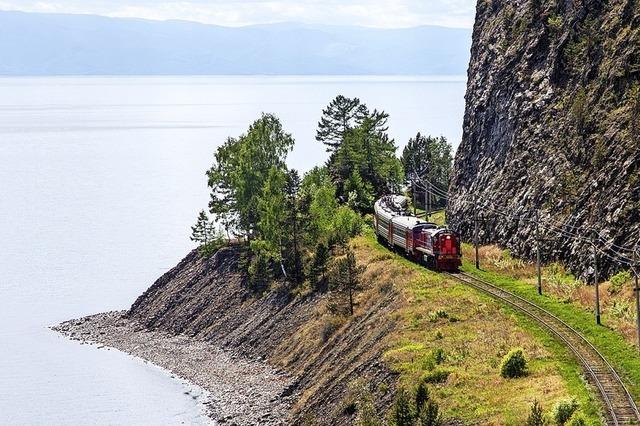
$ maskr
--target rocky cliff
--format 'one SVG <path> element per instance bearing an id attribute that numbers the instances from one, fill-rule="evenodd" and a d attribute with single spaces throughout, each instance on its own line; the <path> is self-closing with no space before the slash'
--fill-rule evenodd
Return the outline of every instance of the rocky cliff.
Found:
<path id="1" fill-rule="evenodd" d="M 498 243 L 523 256 L 533 256 L 536 213 L 539 217 L 544 259 L 563 259 L 578 275 L 587 276 L 592 258 L 589 242 L 595 229 L 598 233 L 600 269 L 609 274 L 626 266 L 622 262 L 632 254 L 622 249 L 637 244 L 640 236 L 640 0 L 479 0 L 473 38 L 462 143 L 457 153 L 450 191 L 449 219 L 452 225 L 470 239 L 473 233 L 475 210 L 479 212 L 481 241 Z"/>
<path id="2" fill-rule="evenodd" d="M 271 290 L 259 295 L 252 292 L 247 284 L 247 278 L 239 266 L 243 252 L 242 247 L 228 247 L 222 249 L 209 259 L 202 258 L 195 250 L 174 268 L 159 279 L 134 303 L 127 316 L 148 330 L 192 337 L 212 344 L 244 359 L 266 361 L 295 380 L 279 397 L 293 400 L 290 418 L 280 420 L 284 424 L 351 424 L 354 412 L 348 399 L 348 387 L 355 379 L 365 379 L 373 388 L 383 386 L 394 390 L 397 376 L 386 367 L 382 360 L 386 336 L 394 329 L 395 321 L 387 316 L 393 311 L 396 301 L 393 293 L 361 302 L 358 314 L 340 323 L 329 322 L 326 308 L 327 296 L 320 294 L 296 294 L 283 284 L 274 283 Z M 381 414 L 385 413 L 392 401 L 393 392 L 389 392 L 376 401 Z"/>

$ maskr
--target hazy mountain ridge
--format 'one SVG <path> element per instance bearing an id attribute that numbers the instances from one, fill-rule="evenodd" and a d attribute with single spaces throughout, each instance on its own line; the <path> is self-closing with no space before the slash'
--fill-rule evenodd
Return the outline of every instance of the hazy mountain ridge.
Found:
<path id="1" fill-rule="evenodd" d="M 82 15 L 39 14 L 15 12 L 0 12 L 0 75 L 245 75 L 254 74 L 275 75 L 344 74 L 433 75 L 464 74 L 467 68 L 471 41 L 471 30 L 439 27 L 423 27 L 389 30 L 353 27 L 306 25 L 290 23 L 231 28 L 181 21 L 155 21 Z"/>

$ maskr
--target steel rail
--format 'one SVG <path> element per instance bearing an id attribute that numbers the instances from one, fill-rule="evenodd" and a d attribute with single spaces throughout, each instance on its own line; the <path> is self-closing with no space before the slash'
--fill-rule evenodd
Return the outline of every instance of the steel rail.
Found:
<path id="1" fill-rule="evenodd" d="M 552 313 L 528 300 L 481 279 L 463 272 L 457 273 L 446 273 L 446 275 L 482 291 L 524 313 L 542 325 L 563 342 L 574 354 L 584 367 L 598 389 L 606 406 L 612 425 L 616 426 L 640 424 L 640 414 L 633 398 L 615 370 L 602 354 L 579 332 Z M 604 383 L 600 377 L 603 373 L 607 375 L 610 383 Z M 614 404 L 624 400 L 625 406 L 621 409 Z M 574 338 L 583 348 L 571 342 L 569 338 Z M 597 360 L 595 362 L 589 361 L 589 355 Z M 596 364 L 600 364 L 604 372 Z M 557 322 L 555 327 L 551 322 Z M 585 353 L 585 349 L 590 353 Z"/>

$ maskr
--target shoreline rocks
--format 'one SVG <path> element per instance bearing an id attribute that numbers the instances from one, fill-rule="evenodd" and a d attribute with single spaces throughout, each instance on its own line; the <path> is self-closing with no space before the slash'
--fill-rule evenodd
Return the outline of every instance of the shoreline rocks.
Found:
<path id="1" fill-rule="evenodd" d="M 204 390 L 202 401 L 206 415 L 220 424 L 239 425 L 287 425 L 289 409 L 295 396 L 284 396 L 293 380 L 260 360 L 251 360 L 217 347 L 207 342 L 183 335 L 173 335 L 165 332 L 149 330 L 135 320 L 126 317 L 124 311 L 104 313 L 64 322 L 51 329 L 83 344 L 96 344 L 98 348 L 111 347 L 159 366 Z"/>

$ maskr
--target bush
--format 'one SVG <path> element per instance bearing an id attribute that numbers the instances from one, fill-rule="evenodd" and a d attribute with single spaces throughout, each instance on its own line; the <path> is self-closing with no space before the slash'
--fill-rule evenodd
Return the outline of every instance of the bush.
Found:
<path id="1" fill-rule="evenodd" d="M 500 366 L 500 372 L 502 377 L 507 378 L 515 378 L 524 376 L 527 372 L 527 361 L 525 357 L 522 349 L 513 349 L 504 357 Z"/>
<path id="2" fill-rule="evenodd" d="M 432 356 L 435 363 L 435 364 L 439 365 L 445 362 L 446 360 L 446 352 L 441 348 L 437 348 L 432 351 Z"/>
<path id="3" fill-rule="evenodd" d="M 419 413 L 416 425 L 419 426 L 442 426 L 442 421 L 441 417 L 439 414 L 439 408 L 437 404 L 432 401 L 428 401 L 422 408 Z"/>
<path id="4" fill-rule="evenodd" d="M 416 391 L 415 402 L 417 412 L 420 413 L 422 409 L 429 400 L 429 392 L 427 386 L 422 381 L 418 387 Z"/>
<path id="5" fill-rule="evenodd" d="M 446 370 L 436 370 L 431 372 L 427 373 L 423 376 L 423 381 L 426 383 L 437 384 L 446 382 L 451 372 Z"/>
<path id="6" fill-rule="evenodd" d="M 397 392 L 394 404 L 391 411 L 389 421 L 390 425 L 397 426 L 414 426 L 415 420 L 415 415 L 408 392 L 402 389 Z"/>
<path id="7" fill-rule="evenodd" d="M 333 219 L 333 241 L 343 244 L 347 242 L 351 238 L 361 233 L 363 225 L 363 220 L 360 215 L 348 207 L 344 206 L 338 208 Z"/>
<path id="8" fill-rule="evenodd" d="M 579 413 L 575 413 L 570 419 L 568 423 L 567 422 L 567 426 L 587 426 L 587 422 L 583 414 Z"/>
<path id="9" fill-rule="evenodd" d="M 626 270 L 615 275 L 610 279 L 611 285 L 610 292 L 615 294 L 619 292 L 626 283 L 630 282 L 632 278 L 630 273 Z"/>
<path id="10" fill-rule="evenodd" d="M 544 417 L 543 410 L 541 406 L 537 400 L 534 400 L 533 405 L 532 403 L 531 411 L 527 419 L 526 426 L 544 426 L 546 423 Z"/>
<path id="11" fill-rule="evenodd" d="M 562 426 L 566 424 L 576 411 L 578 407 L 578 403 L 574 398 L 569 400 L 562 400 L 556 403 L 553 410 L 553 416 L 554 420 L 558 426 Z"/>

